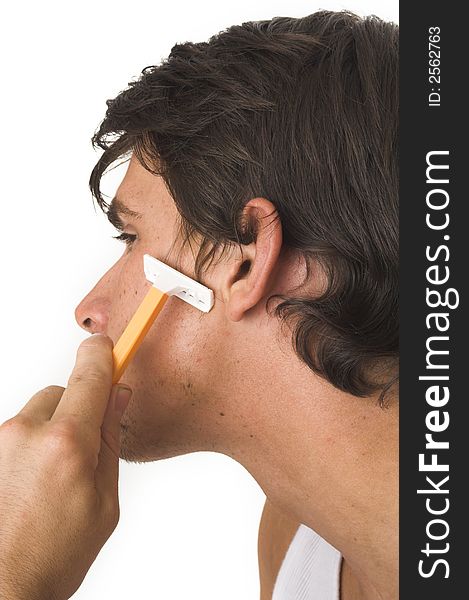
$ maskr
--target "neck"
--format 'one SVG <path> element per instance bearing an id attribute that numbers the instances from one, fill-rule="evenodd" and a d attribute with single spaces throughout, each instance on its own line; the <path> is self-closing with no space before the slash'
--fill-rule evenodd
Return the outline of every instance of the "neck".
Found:
<path id="1" fill-rule="evenodd" d="M 341 552 L 344 559 L 342 599 L 395 600 L 398 596 L 398 405 L 393 399 L 387 409 L 379 408 L 376 398 L 359 398 L 343 393 L 314 375 L 306 374 L 310 384 L 293 391 L 291 386 L 282 386 L 282 382 L 305 381 L 304 367 L 295 379 L 290 368 L 283 378 L 277 369 L 275 379 L 275 395 L 266 392 L 261 399 L 257 389 L 246 396 L 246 407 L 255 399 L 257 428 L 254 443 L 236 443 L 228 453 L 245 467 L 257 481 L 270 501 L 289 516 L 313 529 Z"/>

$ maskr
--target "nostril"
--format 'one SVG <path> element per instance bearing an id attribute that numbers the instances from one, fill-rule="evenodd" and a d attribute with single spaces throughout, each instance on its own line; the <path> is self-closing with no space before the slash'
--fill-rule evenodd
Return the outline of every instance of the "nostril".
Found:
<path id="1" fill-rule="evenodd" d="M 89 318 L 88 318 L 83 321 L 83 326 L 86 328 L 90 328 L 92 324 L 92 320 Z"/>

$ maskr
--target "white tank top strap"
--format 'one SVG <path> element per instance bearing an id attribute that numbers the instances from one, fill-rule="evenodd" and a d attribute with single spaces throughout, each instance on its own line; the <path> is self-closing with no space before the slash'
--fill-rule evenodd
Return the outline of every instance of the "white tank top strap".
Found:
<path id="1" fill-rule="evenodd" d="M 272 600 L 340 600 L 340 577 L 342 558 L 341 553 L 328 543 L 313 530 L 305 525 L 301 524 L 296 532 L 284 558 L 274 586 Z"/>

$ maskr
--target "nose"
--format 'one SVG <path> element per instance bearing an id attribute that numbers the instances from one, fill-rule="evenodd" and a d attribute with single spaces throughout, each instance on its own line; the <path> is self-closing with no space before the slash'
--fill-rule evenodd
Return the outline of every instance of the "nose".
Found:
<path id="1" fill-rule="evenodd" d="M 75 318 L 79 326 L 89 333 L 107 333 L 111 303 L 106 294 L 106 290 L 100 285 L 104 278 L 81 300 L 75 311 Z"/>
<path id="2" fill-rule="evenodd" d="M 108 325 L 110 303 L 102 299 L 90 300 L 88 295 L 80 302 L 75 311 L 75 318 L 79 326 L 89 333 L 106 333 Z"/>

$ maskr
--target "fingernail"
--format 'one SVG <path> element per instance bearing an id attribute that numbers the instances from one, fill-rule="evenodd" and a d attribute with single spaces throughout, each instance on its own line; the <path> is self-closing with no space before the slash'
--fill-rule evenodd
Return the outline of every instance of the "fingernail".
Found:
<path id="1" fill-rule="evenodd" d="M 122 414 L 125 411 L 132 395 L 132 389 L 126 386 L 118 386 L 114 399 L 114 409 Z"/>

